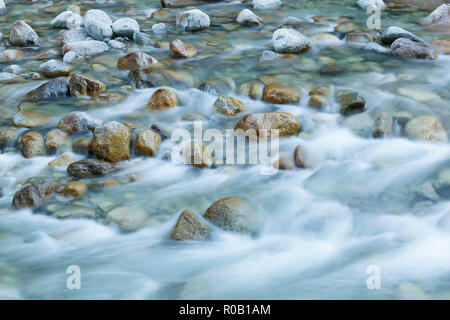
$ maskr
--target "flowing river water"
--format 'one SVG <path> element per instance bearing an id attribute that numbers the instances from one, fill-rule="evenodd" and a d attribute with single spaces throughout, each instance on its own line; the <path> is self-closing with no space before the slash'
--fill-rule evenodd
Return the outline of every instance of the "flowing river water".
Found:
<path id="1" fill-rule="evenodd" d="M 74 71 L 102 81 L 107 87 L 105 99 L 67 98 L 35 103 L 20 103 L 24 94 L 49 79 L 32 80 L 0 86 L 0 126 L 8 129 L 18 108 L 39 112 L 49 117 L 46 125 L 34 129 L 44 134 L 55 127 L 61 117 L 72 111 L 83 111 L 103 121 L 126 121 L 146 129 L 155 122 L 165 128 L 192 128 L 192 117 L 203 119 L 204 128 L 231 129 L 241 117 L 224 118 L 214 113 L 212 106 L 216 98 L 213 91 L 201 90 L 201 83 L 213 77 L 220 80 L 229 95 L 239 97 L 247 109 L 244 113 L 267 111 L 286 111 L 300 121 L 301 133 L 280 139 L 280 153 L 292 157 L 296 145 L 303 144 L 314 166 L 306 169 L 281 170 L 275 175 L 261 175 L 259 166 L 220 165 L 202 169 L 176 164 L 167 159 L 173 144 L 169 139 L 163 140 L 155 157 L 134 157 L 121 163 L 122 169 L 106 177 L 120 181 L 139 176 L 136 182 L 100 187 L 105 178 L 86 179 L 90 186 L 87 194 L 77 200 L 60 195 L 38 208 L 17 210 L 10 204 L 15 193 L 29 182 L 72 180 L 65 169 L 50 168 L 47 164 L 61 154 L 24 159 L 17 146 L 8 146 L 0 155 L 0 298 L 16 299 L 353 299 L 450 298 L 450 202 L 444 198 L 434 201 L 419 196 L 417 191 L 424 184 L 441 178 L 450 179 L 450 147 L 448 143 L 430 143 L 406 139 L 401 133 L 401 123 L 396 122 L 396 131 L 391 138 L 375 139 L 370 135 L 376 115 L 382 110 L 401 117 L 435 116 L 450 130 L 450 55 L 439 54 L 436 60 L 404 60 L 346 44 L 344 40 L 332 46 L 314 44 L 308 52 L 265 64 L 257 63 L 262 51 L 271 49 L 273 33 L 289 15 L 303 20 L 295 28 L 307 36 L 323 32 L 333 33 L 337 24 L 346 21 L 375 36 L 377 31 L 366 29 L 367 13 L 352 0 L 327 1 L 283 0 L 280 8 L 253 11 L 265 21 L 260 27 L 241 27 L 233 21 L 239 12 L 251 5 L 238 1 L 200 2 L 195 6 L 211 16 L 211 29 L 190 34 L 175 29 L 175 15 L 187 8 L 162 9 L 158 0 L 115 0 L 108 1 L 7 1 L 7 14 L 0 17 L 1 49 L 8 47 L 7 36 L 13 22 L 21 18 L 34 28 L 41 40 L 41 49 L 24 49 L 27 58 L 19 62 L 24 74 L 39 72 L 39 66 L 53 55 L 61 61 L 59 39 L 61 30 L 50 28 L 50 21 L 70 5 L 78 5 L 82 13 L 94 8 L 105 10 L 112 18 L 131 17 L 138 21 L 142 31 L 151 34 L 151 26 L 159 21 L 166 24 L 167 34 L 150 36 L 160 44 L 178 38 L 197 47 L 199 55 L 190 59 L 172 59 L 165 45 L 141 45 L 128 41 L 124 50 L 111 49 L 74 65 Z M 233 233 L 208 224 L 211 232 L 207 240 L 175 242 L 168 237 L 182 210 L 188 209 L 202 215 L 213 202 L 226 196 L 244 196 L 252 202 L 262 222 L 257 235 Z M 126 72 L 115 68 L 118 58 L 132 51 L 144 51 L 191 84 L 173 86 L 180 105 L 164 113 L 152 113 L 143 108 L 157 88 L 135 89 Z M 417 23 L 444 1 L 384 1 L 392 5 L 381 14 L 381 28 L 398 25 L 427 41 L 449 37 L 449 30 L 435 30 Z M 339 116 L 337 100 L 331 99 L 328 109 L 320 111 L 308 106 L 308 90 L 323 85 L 328 86 L 333 93 L 343 89 L 358 91 L 367 100 L 364 113 L 348 117 Z M 302 92 L 300 101 L 294 104 L 276 105 L 252 99 L 242 93 L 241 84 L 255 79 L 298 87 Z M 147 215 L 144 224 L 135 232 L 124 232 L 101 216 L 117 206 L 143 209 Z M 69 265 L 80 266 L 82 283 L 81 290 L 67 290 L 66 271 Z M 381 273 L 381 289 L 369 290 L 367 284 L 369 266 L 376 266 Z M 332 63 L 334 72 L 325 72 L 323 66 Z M 16 128 L 17 136 L 30 129 Z M 13 63 L 1 63 L 1 70 Z M 70 153 L 77 161 L 82 155 Z"/>

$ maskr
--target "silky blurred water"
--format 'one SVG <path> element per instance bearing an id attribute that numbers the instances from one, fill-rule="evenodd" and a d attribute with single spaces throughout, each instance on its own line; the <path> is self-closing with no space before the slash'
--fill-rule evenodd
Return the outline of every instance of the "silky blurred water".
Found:
<path id="1" fill-rule="evenodd" d="M 306 35 L 333 31 L 337 22 L 314 23 L 311 16 L 347 17 L 364 28 L 367 15 L 354 1 L 305 1 L 283 0 L 283 6 L 275 10 L 254 10 L 266 21 L 261 28 L 239 28 L 229 31 L 216 27 L 202 33 L 178 34 L 173 25 L 174 17 L 182 8 L 166 10 L 155 18 L 149 16 L 160 7 L 159 1 L 117 1 L 110 5 L 83 5 L 81 1 L 39 2 L 32 5 L 16 2 L 7 2 L 8 14 L 0 19 L 0 31 L 5 34 L 15 19 L 26 19 L 38 32 L 44 47 L 57 48 L 59 31 L 49 28 L 49 21 L 70 4 L 79 4 L 82 11 L 96 7 L 106 11 L 113 17 L 130 16 L 138 19 L 143 31 L 149 31 L 154 23 L 164 21 L 170 30 L 166 36 L 153 36 L 164 42 L 178 37 L 199 47 L 199 57 L 173 61 L 165 49 L 127 44 L 151 54 L 168 69 L 190 73 L 197 86 L 208 77 L 231 79 L 236 87 L 229 92 L 243 101 L 248 113 L 263 111 L 286 111 L 299 118 L 302 134 L 280 139 L 280 153 L 291 156 L 299 143 L 306 149 L 314 168 L 280 171 L 274 175 L 260 175 L 260 166 L 219 166 L 208 170 L 173 164 L 167 157 L 174 144 L 167 138 L 154 158 L 135 157 L 122 165 L 123 169 L 107 177 L 119 180 L 135 174 L 140 177 L 136 182 L 90 191 L 80 200 L 57 199 L 55 203 L 69 210 L 74 205 L 86 205 L 96 210 L 126 205 L 138 205 L 146 210 L 148 217 L 143 227 L 136 232 L 124 233 L 113 224 L 89 219 L 58 219 L 48 215 L 48 208 L 14 210 L 10 202 L 19 185 L 29 181 L 70 180 L 64 170 L 51 170 L 46 163 L 59 155 L 24 159 L 16 149 L 8 148 L 0 156 L 0 298 L 16 299 L 351 299 L 450 298 L 450 201 L 431 202 L 418 198 L 416 190 L 427 181 L 434 181 L 442 170 L 450 166 L 450 145 L 410 141 L 399 136 L 382 140 L 359 136 L 344 125 L 337 113 L 338 104 L 333 99 L 328 109 L 321 112 L 308 107 L 307 91 L 319 85 L 328 85 L 333 92 L 346 89 L 358 90 L 367 100 L 365 113 L 374 118 L 379 111 L 397 112 L 406 111 L 415 116 L 424 114 L 437 116 L 448 130 L 450 123 L 450 57 L 441 55 L 435 61 L 405 61 L 342 44 L 331 47 L 315 46 L 306 53 L 290 58 L 288 63 L 278 62 L 263 66 L 256 64 L 261 52 L 269 48 L 273 31 L 290 15 L 306 21 L 298 28 Z M 122 102 L 77 101 L 71 98 L 47 103 L 24 104 L 23 108 L 48 113 L 50 120 L 43 133 L 55 126 L 63 114 L 79 109 L 103 120 L 128 121 L 146 128 L 154 123 L 177 128 L 192 128 L 192 123 L 182 117 L 194 113 L 202 115 L 204 128 L 232 129 L 239 118 L 225 119 L 212 111 L 215 95 L 193 88 L 175 88 L 180 105 L 160 115 L 143 109 L 156 88 L 127 90 L 122 86 L 130 84 L 126 73 L 113 67 L 124 51 L 112 51 L 90 58 L 76 68 L 104 82 L 109 90 L 123 96 Z M 253 203 L 262 221 L 260 232 L 255 237 L 226 232 L 210 224 L 211 236 L 204 242 L 172 242 L 168 235 L 183 208 L 202 215 L 212 202 L 227 196 L 245 196 Z M 239 84 L 265 76 L 302 89 L 302 99 L 297 105 L 271 105 L 239 94 Z M 414 22 L 430 13 L 441 1 L 432 1 L 382 12 L 382 28 L 392 25 L 403 27 L 428 41 L 448 37 L 448 32 L 430 30 Z M 1 126 L 7 128 L 22 96 L 43 81 L 0 86 Z M 209 14 L 235 17 L 246 5 L 233 0 L 222 3 L 203 3 L 197 6 Z M 81 268 L 82 290 L 68 290 L 66 268 L 76 264 Z M 381 269 L 381 290 L 367 289 L 367 268 L 374 265 Z M 330 74 L 317 72 L 324 58 L 331 58 L 343 68 L 342 72 Z M 38 70 L 40 63 L 31 60 L 20 63 L 27 70 Z M 109 67 L 108 73 L 91 70 L 94 63 Z M 122 12 L 128 7 L 137 8 L 135 16 Z M 424 99 L 420 92 L 433 93 L 432 99 Z M 399 88 L 408 88 L 409 95 L 400 94 Z"/>

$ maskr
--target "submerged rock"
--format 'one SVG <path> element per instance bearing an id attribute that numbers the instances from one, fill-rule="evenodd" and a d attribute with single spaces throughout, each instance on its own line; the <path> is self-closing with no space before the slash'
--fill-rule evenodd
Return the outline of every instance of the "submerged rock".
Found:
<path id="1" fill-rule="evenodd" d="M 108 14 L 101 10 L 95 9 L 91 9 L 86 12 L 85 17 L 85 30 L 93 39 L 98 40 L 102 40 L 112 38 L 113 33 L 112 26 L 112 21 Z"/>
<path id="2" fill-rule="evenodd" d="M 301 145 L 297 145 L 294 151 L 294 155 L 295 165 L 299 168 L 305 169 L 306 168 L 312 168 L 313 166 L 308 158 L 308 155 L 306 151 L 306 148 Z"/>
<path id="3" fill-rule="evenodd" d="M 147 218 L 147 214 L 141 207 L 135 206 L 129 206 L 131 207 L 124 206 L 120 206 L 122 207 L 117 207 L 108 212 L 107 217 L 109 219 L 119 226 L 119 228 L 125 231 L 129 232 L 138 230 L 143 224 Z"/>
<path id="4" fill-rule="evenodd" d="M 197 48 L 191 44 L 185 43 L 178 39 L 171 41 L 169 45 L 170 52 L 173 56 L 183 58 L 189 58 L 194 57 L 197 53 Z"/>
<path id="5" fill-rule="evenodd" d="M 393 55 L 402 58 L 425 59 L 434 60 L 436 56 L 432 47 L 424 43 L 419 42 L 415 42 L 409 39 L 403 38 L 399 38 L 393 42 L 391 46 L 391 51 Z"/>
<path id="6" fill-rule="evenodd" d="M 210 19 L 208 15 L 202 11 L 198 9 L 194 9 L 186 11 L 179 13 L 176 17 L 176 25 L 180 27 L 185 31 L 198 31 L 203 30 L 209 28 L 210 24 Z"/>
<path id="7" fill-rule="evenodd" d="M 30 110 L 25 110 L 21 111 L 18 111 L 14 116 L 12 121 L 12 125 L 16 127 L 34 128 L 35 127 L 40 126 L 46 123 L 48 119 L 47 115 L 42 113 Z"/>
<path id="8" fill-rule="evenodd" d="M 338 95 L 338 100 L 340 105 L 339 110 L 340 114 L 347 115 L 353 113 L 360 112 L 364 111 L 365 105 L 365 100 L 359 93 L 355 92 L 341 91 Z"/>
<path id="9" fill-rule="evenodd" d="M 147 129 L 142 131 L 137 134 L 136 139 L 135 150 L 138 155 L 152 157 L 157 153 L 158 147 L 161 142 L 161 137 L 156 133 L 149 129 Z"/>
<path id="10" fill-rule="evenodd" d="M 6 49 L 1 51 L 0 52 L 0 63 L 5 63 L 18 61 L 24 58 L 25 54 L 23 51 L 15 49 Z"/>
<path id="11" fill-rule="evenodd" d="M 269 85 L 264 88 L 263 100 L 266 102 L 276 104 L 285 104 L 298 103 L 300 99 L 300 95 L 301 93 L 299 89 L 293 87 L 280 85 Z"/>
<path id="12" fill-rule="evenodd" d="M 97 97 L 102 91 L 107 90 L 105 86 L 102 82 L 95 80 L 87 78 L 77 74 L 73 74 L 69 82 L 69 91 L 71 96 L 76 97 L 84 96 Z"/>
<path id="13" fill-rule="evenodd" d="M 15 134 L 14 135 L 14 130 L 8 129 L 0 129 L 0 151 L 4 149 L 6 147 L 11 144 L 14 138 Z"/>
<path id="14" fill-rule="evenodd" d="M 25 81 L 25 79 L 15 74 L 6 72 L 0 72 L 0 84 L 5 84 L 21 82 Z"/>
<path id="15" fill-rule="evenodd" d="M 404 136 L 412 140 L 417 140 L 438 143 L 448 143 L 448 138 L 447 133 L 444 127 L 438 118 L 431 116 L 419 116 L 421 117 L 414 118 L 407 122 L 403 130 Z"/>
<path id="16" fill-rule="evenodd" d="M 216 112 L 223 115 L 229 116 L 233 116 L 240 112 L 244 111 L 245 110 L 245 106 L 243 104 L 239 99 L 235 97 L 225 96 L 219 96 L 214 103 L 213 107 L 215 111 Z"/>
<path id="17" fill-rule="evenodd" d="M 23 188 L 19 191 L 15 193 L 12 203 L 15 208 L 19 209 L 29 207 L 39 206 L 49 199 L 59 185 L 58 183 L 54 182 L 44 182 L 42 183 L 32 184 Z"/>
<path id="18" fill-rule="evenodd" d="M 70 164 L 74 162 L 74 161 L 73 157 L 69 154 L 64 154 L 49 162 L 48 165 L 51 167 L 66 167 Z"/>
<path id="19" fill-rule="evenodd" d="M 434 40 L 430 41 L 431 46 L 433 47 L 436 52 L 448 55 L 450 54 L 450 39 L 437 39 L 439 40 Z"/>
<path id="20" fill-rule="evenodd" d="M 296 117 L 288 113 L 284 112 L 259 112 L 246 115 L 235 125 L 235 130 L 241 129 L 245 131 L 251 129 L 255 130 L 257 135 L 269 134 L 271 130 L 279 130 L 279 136 L 289 136 L 295 134 L 299 130 L 300 126 L 299 122 Z"/>
<path id="21" fill-rule="evenodd" d="M 253 0 L 252 3 L 254 9 L 271 9 L 279 7 L 282 3 L 281 0 Z"/>
<path id="22" fill-rule="evenodd" d="M 160 0 L 162 6 L 165 7 L 169 8 L 176 7 L 182 7 L 193 6 L 197 4 L 199 2 L 196 0 Z"/>
<path id="23" fill-rule="evenodd" d="M 22 46 L 40 46 L 40 42 L 39 37 L 37 34 L 28 24 L 21 20 L 17 20 L 12 26 L 10 32 L 10 36 L 9 40 L 13 45 Z"/>
<path id="24" fill-rule="evenodd" d="M 328 100 L 326 97 L 319 95 L 312 95 L 309 100 L 308 105 L 309 106 L 319 110 L 325 109 L 329 104 L 328 105 Z"/>
<path id="25" fill-rule="evenodd" d="M 311 41 L 306 37 L 304 35 L 293 29 L 285 28 L 277 29 L 274 33 L 272 38 L 274 50 L 279 53 L 300 53 L 307 50 L 311 48 Z"/>
<path id="26" fill-rule="evenodd" d="M 152 33 L 158 35 L 165 34 L 167 32 L 166 25 L 163 23 L 157 23 L 152 26 Z"/>
<path id="27" fill-rule="evenodd" d="M 95 159 L 85 159 L 70 164 L 67 169 L 67 172 L 72 176 L 79 178 L 86 178 L 99 176 L 103 176 L 114 171 L 113 165 L 109 162 L 101 160 Z"/>
<path id="28" fill-rule="evenodd" d="M 149 101 L 146 106 L 146 108 L 151 110 L 154 111 L 162 111 L 176 106 L 177 102 L 177 98 L 175 94 L 169 89 L 162 88 L 157 90 L 152 94 L 152 95 Z"/>
<path id="29" fill-rule="evenodd" d="M 89 36 L 86 32 L 84 28 L 74 28 L 63 32 L 62 34 L 61 41 L 61 45 L 62 45 L 79 42 L 87 41 L 89 40 Z"/>
<path id="30" fill-rule="evenodd" d="M 374 126 L 372 132 L 372 137 L 375 138 L 385 138 L 390 136 L 392 131 L 393 123 L 393 117 L 389 114 L 386 112 L 379 112 L 375 120 Z"/>
<path id="31" fill-rule="evenodd" d="M 192 212 L 188 210 L 184 210 L 180 215 L 175 226 L 174 227 L 171 232 L 170 237 L 173 240 L 179 241 L 184 240 L 205 240 L 209 233 L 209 228 Z"/>
<path id="32" fill-rule="evenodd" d="M 122 70 L 134 70 L 136 69 L 148 67 L 158 62 L 155 58 L 143 52 L 133 52 L 129 54 L 122 57 L 118 59 L 117 67 Z"/>
<path id="33" fill-rule="evenodd" d="M 92 143 L 92 151 L 97 158 L 100 159 L 112 162 L 117 162 L 130 159 L 130 149 L 131 135 L 127 127 L 121 123 L 116 121 L 112 121 L 95 128 Z"/>
<path id="34" fill-rule="evenodd" d="M 66 115 L 59 121 L 58 126 L 59 129 L 65 132 L 72 133 L 78 132 L 79 133 L 86 132 L 90 130 L 94 130 L 97 127 L 103 124 L 103 121 L 94 118 L 84 112 L 76 111 L 70 113 Z"/>
<path id="35" fill-rule="evenodd" d="M 256 210 L 245 200 L 239 197 L 226 197 L 215 202 L 206 210 L 204 217 L 215 225 L 227 231 L 242 233 L 250 233 L 252 234 L 257 232 L 259 227 L 259 219 Z"/>
<path id="36" fill-rule="evenodd" d="M 46 135 L 45 144 L 47 149 L 50 154 L 55 154 L 58 150 L 59 149 L 66 144 L 67 144 L 69 136 L 65 132 L 60 130 L 61 129 L 51 129 Z"/>
<path id="37" fill-rule="evenodd" d="M 22 155 L 26 158 L 31 158 L 39 156 L 42 156 L 46 154 L 46 150 L 43 136 L 38 132 L 31 132 L 33 131 L 25 133 L 22 137 L 21 144 L 21 151 Z"/>
<path id="38" fill-rule="evenodd" d="M 236 20 L 240 25 L 247 26 L 252 26 L 259 25 L 263 23 L 263 20 L 258 16 L 248 9 L 243 9 L 239 14 L 236 19 Z"/>
<path id="39" fill-rule="evenodd" d="M 64 189 L 64 193 L 66 196 L 70 196 L 76 198 L 82 197 L 87 191 L 88 189 L 87 184 L 81 181 L 72 181 L 65 185 Z"/>
<path id="40" fill-rule="evenodd" d="M 409 39 L 415 42 L 422 42 L 424 41 L 410 32 L 403 29 L 399 27 L 394 26 L 390 26 L 392 27 L 389 27 L 381 34 L 380 39 L 382 43 L 387 44 L 391 44 L 396 40 L 399 38 L 404 38 Z"/>
<path id="41" fill-rule="evenodd" d="M 24 97 L 24 101 L 28 101 L 35 102 L 54 99 L 67 96 L 69 91 L 68 83 L 63 79 L 56 79 L 49 81 L 32 90 Z"/>

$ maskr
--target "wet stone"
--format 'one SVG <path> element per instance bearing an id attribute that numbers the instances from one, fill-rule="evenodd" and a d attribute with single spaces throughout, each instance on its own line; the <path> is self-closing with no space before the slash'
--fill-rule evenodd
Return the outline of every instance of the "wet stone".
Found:
<path id="1" fill-rule="evenodd" d="M 99 176 L 103 176 L 114 171 L 113 165 L 109 162 L 101 160 L 95 159 L 85 159 L 70 164 L 67 169 L 68 173 L 72 176 L 79 178 L 86 178 Z"/>
<path id="2" fill-rule="evenodd" d="M 205 240 L 209 233 L 209 228 L 192 212 L 188 210 L 184 210 L 180 215 L 175 226 L 174 227 L 171 232 L 170 237 L 173 240 L 179 241 L 184 240 Z"/>

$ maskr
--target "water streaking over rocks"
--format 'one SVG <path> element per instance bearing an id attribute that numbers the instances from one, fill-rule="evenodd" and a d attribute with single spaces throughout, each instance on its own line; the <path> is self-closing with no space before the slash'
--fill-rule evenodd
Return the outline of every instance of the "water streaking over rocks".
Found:
<path id="1" fill-rule="evenodd" d="M 441 1 L 311 1 L 277 0 L 231 1 L 159 0 L 71 1 L 21 3 L 0 1 L 0 298 L 7 299 L 450 299 L 450 108 L 449 6 Z M 251 129 L 255 135 L 247 140 L 261 144 L 261 137 L 279 131 L 279 153 L 264 164 L 227 162 L 228 158 L 212 150 L 212 136 L 222 134 L 220 141 L 226 141 L 230 133 Z M 368 29 L 366 8 L 371 5 L 382 9 L 380 30 Z M 68 266 L 78 266 L 81 272 L 81 290 L 67 289 Z M 196 136 L 193 145 L 183 146 L 171 138 L 185 134 L 195 135 L 199 126 L 212 135 Z M 381 290 L 370 290 L 366 283 L 373 267 L 381 271 Z M 235 146 L 226 143 L 223 150 L 234 154 Z M 256 152 L 247 146 L 249 158 Z"/>

